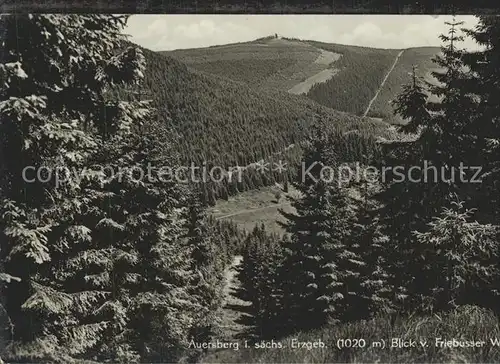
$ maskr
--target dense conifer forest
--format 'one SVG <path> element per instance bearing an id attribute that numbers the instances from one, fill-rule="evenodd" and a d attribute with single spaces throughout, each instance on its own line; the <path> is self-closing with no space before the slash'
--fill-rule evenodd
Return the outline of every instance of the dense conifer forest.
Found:
<path id="1" fill-rule="evenodd" d="M 286 91 L 309 76 L 307 70 L 319 72 L 322 68 L 317 69 L 316 60 L 323 52 L 330 52 L 340 57 L 325 67 L 336 71 L 335 77 L 313 86 L 307 93 L 307 97 L 327 107 L 357 115 L 363 115 L 369 102 L 377 90 L 401 50 L 372 48 L 328 43 L 291 38 L 270 36 L 249 42 L 195 49 L 184 49 L 159 53 L 171 56 L 184 62 L 191 67 L 204 72 L 221 76 L 250 85 L 258 89 L 274 89 Z M 388 121 L 399 123 L 401 119 L 393 112 L 390 102 L 399 93 L 401 85 L 410 79 L 409 75 L 413 65 L 418 66 L 420 76 L 428 76 L 434 67 L 432 59 L 440 50 L 436 47 L 420 47 L 405 49 L 400 61 L 376 100 L 368 115 L 382 118 Z"/>
<path id="2" fill-rule="evenodd" d="M 386 74 L 391 67 L 399 50 L 389 50 L 373 49 L 361 47 L 349 47 L 316 42 L 310 42 L 319 48 L 338 53 L 343 55 L 335 65 L 340 71 L 336 76 L 327 82 L 315 85 L 308 93 L 308 97 L 323 105 L 330 107 L 334 109 L 341 110 L 357 115 L 362 115 L 365 111 L 366 107 L 381 83 Z"/>
<path id="3" fill-rule="evenodd" d="M 310 126 L 317 120 L 321 119 L 342 131 L 359 131 L 360 135 L 369 139 L 375 137 L 392 135 L 386 124 L 360 118 L 352 115 L 327 108 L 299 96 L 291 95 L 284 92 L 262 92 L 224 78 L 195 71 L 174 59 L 148 50 L 143 50 L 147 63 L 144 80 L 140 89 L 135 90 L 144 97 L 151 97 L 159 120 L 163 121 L 178 137 L 176 146 L 182 162 L 188 165 L 193 162 L 196 166 L 206 165 L 208 169 L 214 166 L 221 166 L 227 170 L 233 167 L 249 167 L 243 172 L 244 180 L 240 183 L 232 182 L 226 178 L 222 183 L 207 185 L 205 189 L 205 198 L 211 205 L 219 198 L 225 198 L 236 193 L 284 181 L 293 177 L 292 170 L 286 175 L 269 170 L 262 174 L 252 164 L 261 160 L 271 164 L 280 159 L 289 164 L 296 164 L 300 159 L 300 143 L 307 134 Z M 127 89 L 116 92 L 121 96 Z"/>
<path id="4" fill-rule="evenodd" d="M 115 15 L 14 14 L 0 16 L 2 36 L 0 106 L 0 358 L 10 363 L 333 362 L 496 362 L 500 360 L 499 298 L 500 282 L 500 185 L 499 16 L 480 16 L 478 27 L 462 30 L 459 21 L 448 22 L 449 32 L 441 36 L 442 50 L 434 59 L 436 83 L 430 83 L 415 70 L 391 105 L 405 123 L 391 129 L 387 124 L 334 110 L 302 96 L 258 91 L 247 85 L 192 69 L 179 61 L 131 44 L 122 33 L 129 16 Z M 206 207 L 234 194 L 279 182 L 299 193 L 287 196 L 294 211 L 282 210 L 284 234 L 271 233 L 261 224 L 246 232 L 230 220 L 213 218 Z M 331 83 L 315 87 L 312 92 L 328 100 L 328 106 L 348 104 L 354 114 L 362 110 L 387 67 L 387 52 L 373 53 L 373 79 L 341 78 L 342 84 L 351 94 L 352 101 L 339 97 Z M 165 182 L 162 178 L 162 167 L 179 168 L 192 162 L 224 167 L 247 166 L 244 180 L 235 184 L 184 182 L 185 172 Z M 247 303 L 241 333 L 228 338 L 227 309 L 232 295 Z M 287 173 L 261 173 L 254 163 L 284 158 L 290 164 Z M 429 345 L 380 349 L 371 342 L 396 339 L 429 341 Z M 436 338 L 486 342 L 475 349 L 437 345 Z M 462 37 L 471 37 L 484 49 L 469 53 L 456 46 Z M 222 340 L 246 345 L 239 350 L 215 350 L 207 344 Z M 429 170 L 417 169 L 405 180 L 394 167 L 407 171 L 424 163 L 433 168 L 434 178 L 427 180 Z M 227 292 L 236 257 L 241 258 L 237 268 L 238 290 Z M 364 174 L 347 180 L 341 171 L 356 165 Z M 359 347 L 339 346 L 338 338 L 357 339 Z M 297 350 L 295 342 L 319 344 L 315 350 Z M 472 182 L 480 165 L 480 183 Z M 148 171 L 147 177 L 137 178 L 136 171 Z M 359 62 L 346 56 L 344 62 Z"/>

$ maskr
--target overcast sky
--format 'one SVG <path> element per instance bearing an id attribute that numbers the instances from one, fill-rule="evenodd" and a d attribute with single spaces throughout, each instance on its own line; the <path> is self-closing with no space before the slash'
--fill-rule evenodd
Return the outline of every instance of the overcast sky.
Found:
<path id="1" fill-rule="evenodd" d="M 251 40 L 277 33 L 281 36 L 335 43 L 385 48 L 404 48 L 420 46 L 440 46 L 439 34 L 448 31 L 445 21 L 452 21 L 452 16 L 412 15 L 143 15 L 132 15 L 125 32 L 132 36 L 131 40 L 147 48 L 154 50 L 167 50 L 203 47 Z M 476 23 L 476 18 L 472 16 L 461 16 L 456 19 L 465 22 L 464 27 L 473 27 Z M 474 41 L 468 40 L 461 45 L 466 48 L 474 47 Z"/>

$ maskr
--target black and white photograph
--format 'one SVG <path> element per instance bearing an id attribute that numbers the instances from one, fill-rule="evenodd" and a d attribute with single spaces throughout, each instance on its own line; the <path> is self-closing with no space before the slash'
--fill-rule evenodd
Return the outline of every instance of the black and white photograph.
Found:
<path id="1" fill-rule="evenodd" d="M 111 363 L 500 363 L 500 16 L 486 14 L 126 14 L 107 12 L 21 12 L 0 14 L 0 363 L 104 364 Z"/>

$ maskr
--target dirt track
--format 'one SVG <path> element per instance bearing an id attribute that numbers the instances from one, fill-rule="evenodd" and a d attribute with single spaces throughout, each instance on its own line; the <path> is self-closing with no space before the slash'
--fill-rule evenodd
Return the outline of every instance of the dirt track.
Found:
<path id="1" fill-rule="evenodd" d="M 397 64 L 401 56 L 404 52 L 404 50 L 403 50 L 398 53 L 398 54 L 392 66 L 384 78 L 374 96 L 370 101 L 363 115 L 365 117 L 366 117 L 373 103 L 376 99 L 384 86 L 387 80 Z"/>
<path id="2" fill-rule="evenodd" d="M 242 321 L 246 315 L 244 312 L 246 307 L 250 306 L 250 302 L 244 301 L 235 296 L 240 285 L 237 274 L 238 274 L 238 269 L 242 262 L 243 257 L 238 255 L 234 257 L 231 265 L 227 268 L 225 273 L 226 285 L 224 288 L 225 303 L 221 312 L 221 320 L 220 327 L 223 332 L 223 336 L 225 340 L 236 340 L 245 333 L 248 328 Z"/>

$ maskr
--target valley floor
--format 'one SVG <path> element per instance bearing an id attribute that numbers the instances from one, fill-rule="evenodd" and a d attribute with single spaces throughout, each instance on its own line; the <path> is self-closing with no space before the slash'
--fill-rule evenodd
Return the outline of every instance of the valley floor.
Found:
<path id="1" fill-rule="evenodd" d="M 221 200 L 213 207 L 209 209 L 209 213 L 213 215 L 216 219 L 231 219 L 241 228 L 247 231 L 251 231 L 257 225 L 264 224 L 268 232 L 272 232 L 280 234 L 284 232 L 278 221 L 285 222 L 278 209 L 282 209 L 287 212 L 293 212 L 294 210 L 286 196 L 281 190 L 281 186 L 273 186 L 257 190 L 249 191 L 230 197 L 228 201 Z M 297 192 L 290 185 L 290 196 L 297 196 Z M 281 197 L 277 202 L 275 194 L 281 191 Z"/>

